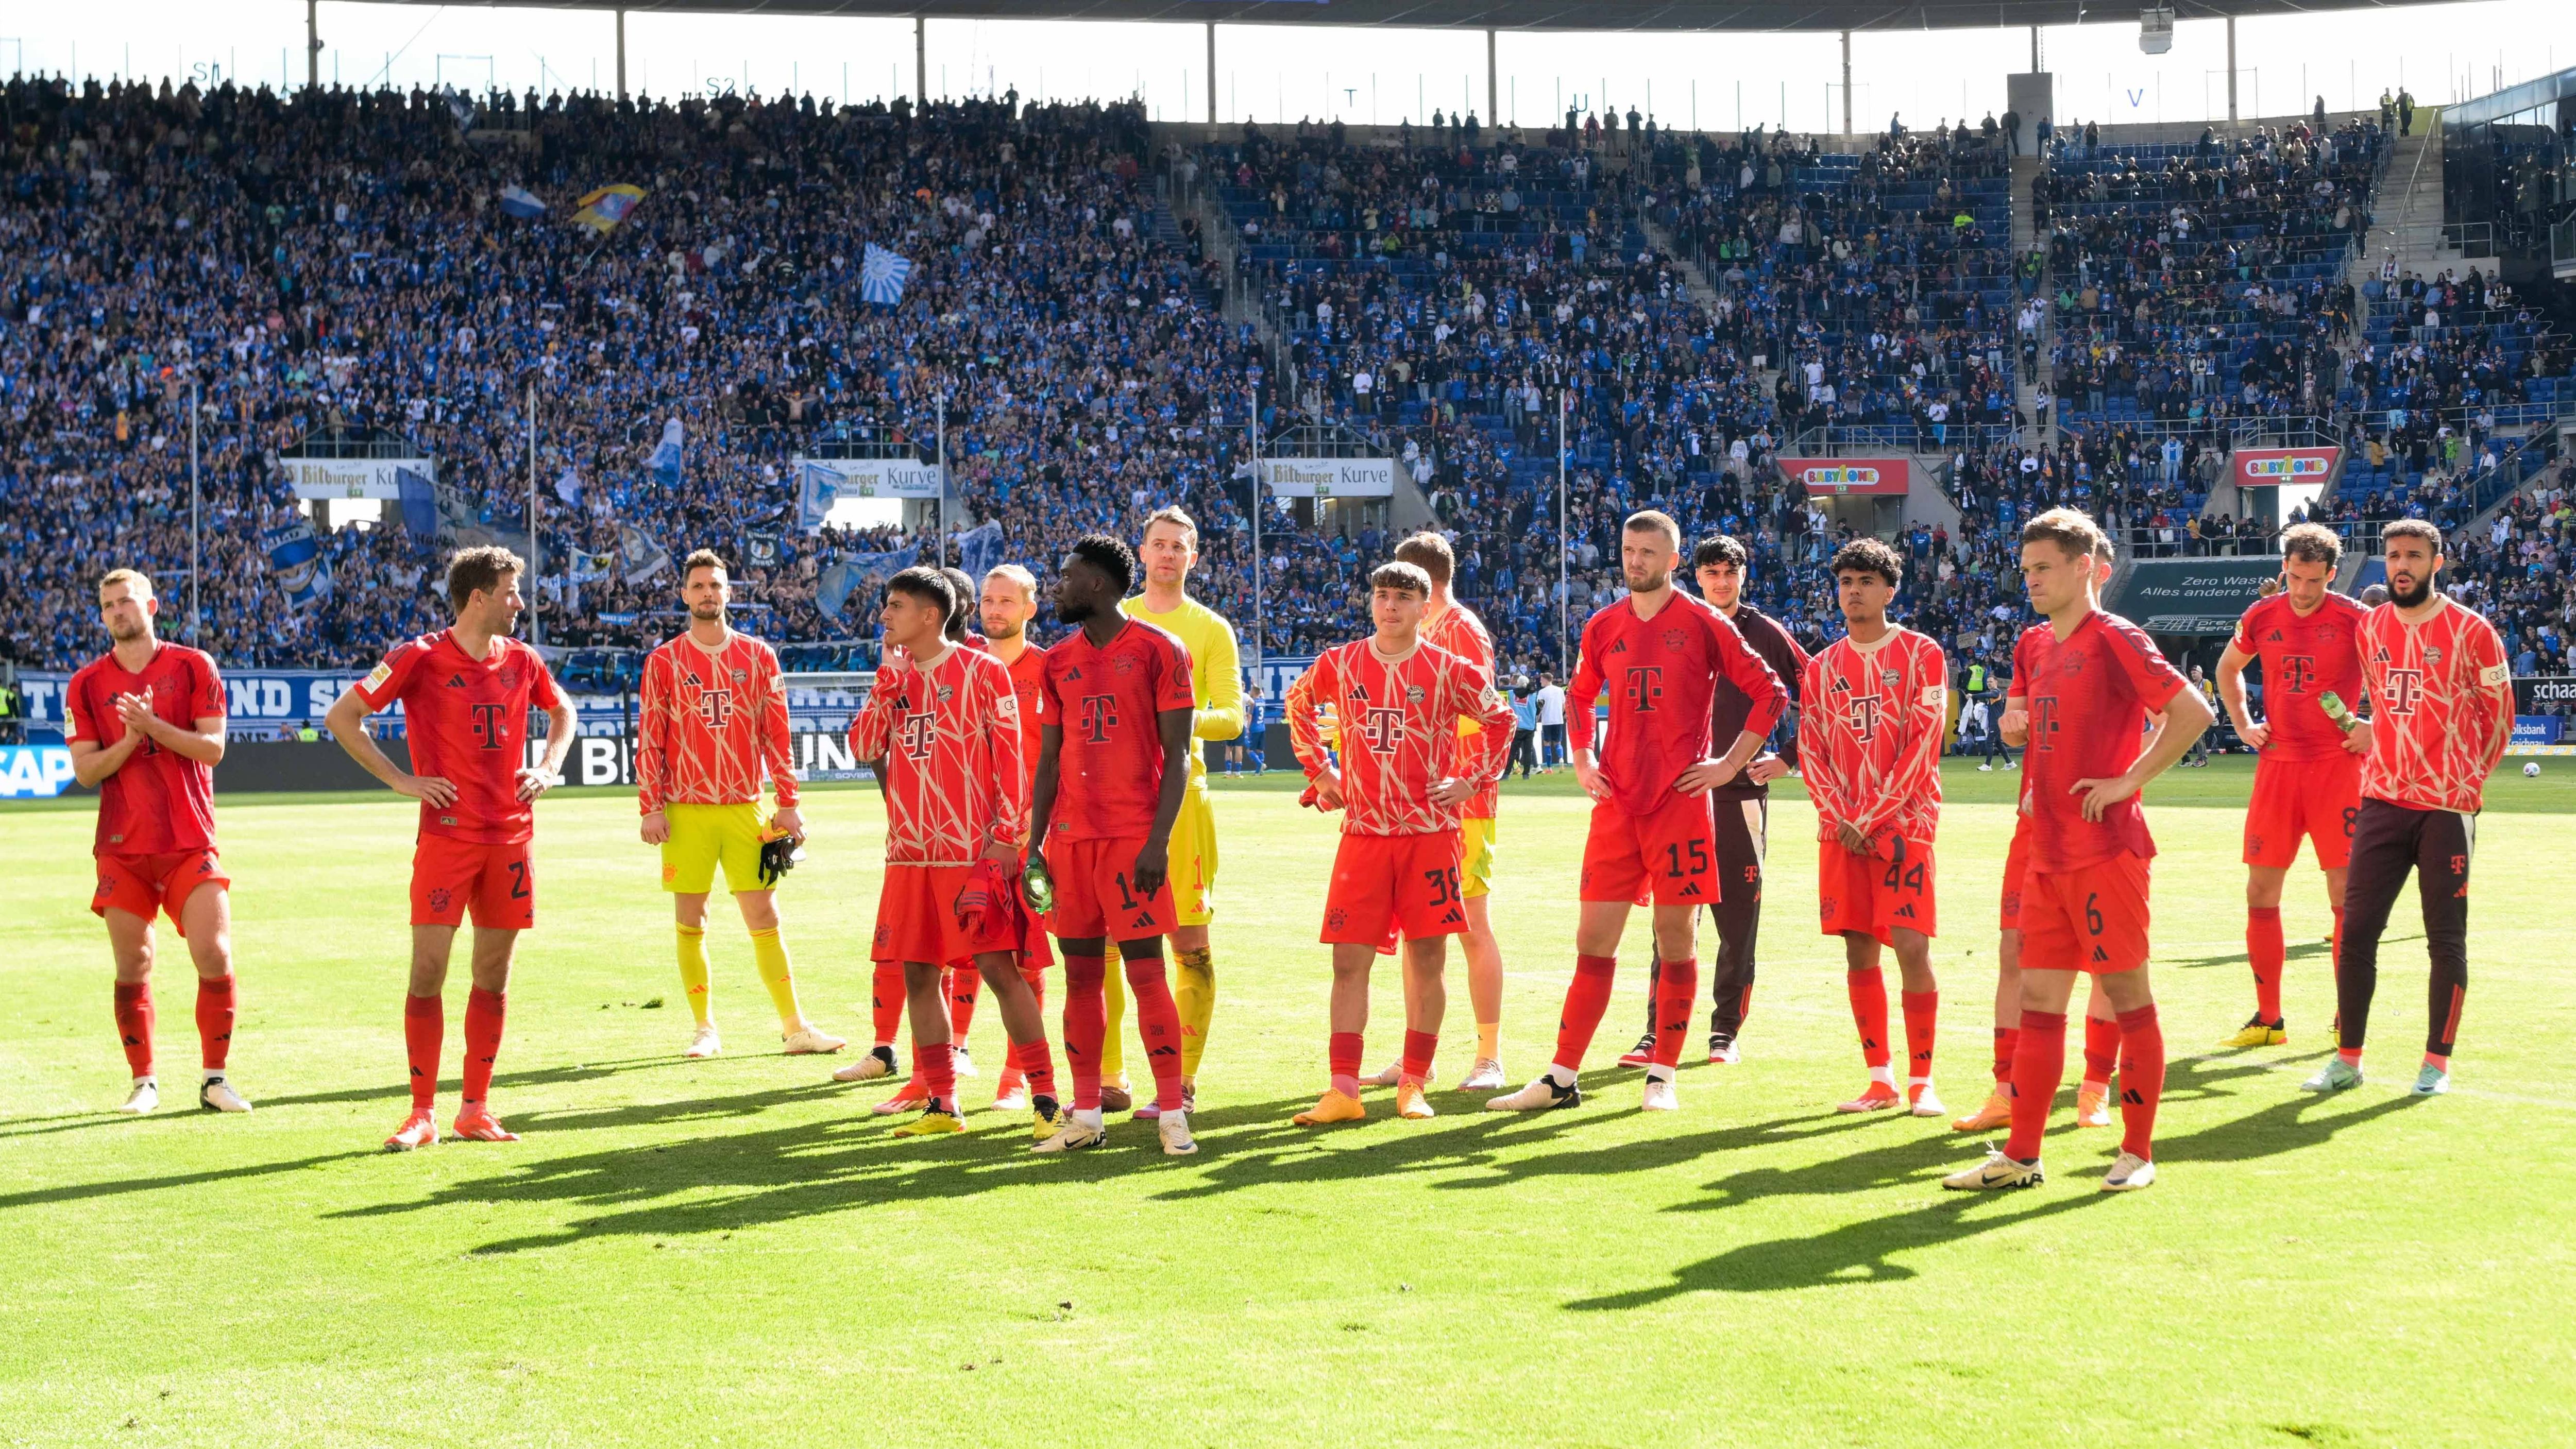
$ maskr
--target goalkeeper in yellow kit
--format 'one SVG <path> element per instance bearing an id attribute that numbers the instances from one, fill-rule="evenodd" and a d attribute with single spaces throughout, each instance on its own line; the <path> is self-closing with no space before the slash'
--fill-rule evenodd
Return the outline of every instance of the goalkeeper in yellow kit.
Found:
<path id="1" fill-rule="evenodd" d="M 1192 733 L 1196 741 L 1229 741 L 1242 734 L 1246 718 L 1237 644 L 1233 628 L 1222 616 L 1186 595 L 1186 583 L 1198 556 L 1198 528 L 1188 513 L 1175 505 L 1150 516 L 1137 554 L 1145 575 L 1145 592 L 1122 602 L 1124 613 L 1176 636 L 1189 652 L 1195 710 Z M 1213 1011 L 1215 988 L 1209 926 L 1213 916 L 1213 884 L 1220 863 L 1213 816 L 1207 796 L 1204 752 L 1193 746 L 1183 804 L 1169 843 L 1169 881 L 1179 923 L 1171 933 L 1177 968 L 1173 994 L 1180 1019 L 1184 1106 L 1195 1109 L 1195 1081 Z M 1104 1108 L 1115 1111 L 1129 1106 L 1120 1030 L 1125 1004 L 1123 987 L 1113 974 L 1107 985 L 1108 1028 L 1102 1062 Z M 1150 1104 L 1135 1112 L 1140 1119 L 1159 1115 Z"/>

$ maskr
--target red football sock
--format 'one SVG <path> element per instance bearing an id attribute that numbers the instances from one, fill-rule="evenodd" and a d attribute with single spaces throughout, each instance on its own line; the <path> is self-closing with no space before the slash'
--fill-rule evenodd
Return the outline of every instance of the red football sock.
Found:
<path id="1" fill-rule="evenodd" d="M 2030 1161 L 2038 1158 L 2046 1123 L 2064 1067 L 2066 1014 L 2023 1010 L 2012 1083 L 2015 1092 L 2010 1133 L 2003 1151 L 2016 1161 Z"/>
<path id="2" fill-rule="evenodd" d="M 2010 1084 L 2020 1034 L 2018 1027 L 1997 1027 L 1993 1033 L 1994 1046 L 1993 1079 L 1999 1085 Z"/>
<path id="3" fill-rule="evenodd" d="M 416 1110 L 426 1110 L 434 1104 L 443 1042 L 444 1020 L 443 999 L 439 996 L 406 996 L 404 1024 L 412 1103 Z"/>
<path id="4" fill-rule="evenodd" d="M 1909 1080 L 1926 1080 L 1930 1079 L 1936 1041 L 1939 994 L 1934 992 L 1901 992 L 1900 1001 L 1909 1048 Z"/>
<path id="5" fill-rule="evenodd" d="M 149 981 L 131 983 L 117 982 L 114 987 L 114 1015 L 122 1046 L 133 1078 L 154 1075 L 153 1033 L 154 1013 Z"/>
<path id="6" fill-rule="evenodd" d="M 1137 1013 L 1137 1023 L 1155 1081 L 1158 1110 L 1168 1113 L 1182 1109 L 1181 1024 L 1168 979 L 1166 965 L 1158 950 L 1152 957 L 1125 960 L 1125 972 Z"/>
<path id="7" fill-rule="evenodd" d="M 2256 988 L 2258 1016 L 2266 1023 L 2282 1019 L 2280 988 L 2286 960 L 2286 947 L 2280 909 L 2276 907 L 2249 907 L 2246 934 L 2247 950 Z"/>
<path id="8" fill-rule="evenodd" d="M 2120 1022 L 2093 1017 L 2088 1014 L 2085 1019 L 2084 1070 L 2083 1083 L 2108 1085 L 2120 1052 L 2123 1034 Z"/>
<path id="9" fill-rule="evenodd" d="M 1405 1079 L 1418 1085 L 1428 1080 L 1436 1050 L 1438 1038 L 1436 1033 L 1408 1029 L 1404 1034 L 1399 1074 Z"/>
<path id="10" fill-rule="evenodd" d="M 1020 1074 L 1029 1093 L 1033 1096 L 1056 1097 L 1051 1048 L 1045 1040 L 1028 1043 L 1013 1043 L 1006 1054 L 1006 1066 Z"/>
<path id="11" fill-rule="evenodd" d="M 1354 1098 L 1358 1097 L 1360 1089 L 1358 1077 L 1364 1054 L 1363 1033 L 1335 1031 L 1329 1034 L 1328 1047 L 1329 1082 L 1332 1090 Z"/>
<path id="12" fill-rule="evenodd" d="M 1888 1067 L 1892 1063 L 1888 1044 L 1888 1011 L 1883 972 L 1876 968 L 1847 971 L 1847 995 L 1866 1066 L 1873 1069 Z"/>
<path id="13" fill-rule="evenodd" d="M 1694 958 L 1661 961 L 1655 986 L 1656 1034 L 1650 1063 L 1667 1068 L 1676 1067 L 1692 1021 L 1698 982 L 1698 964 Z"/>
<path id="14" fill-rule="evenodd" d="M 219 978 L 199 978 L 195 1014 L 201 1045 L 201 1066 L 208 1071 L 220 1071 L 225 1068 L 235 1020 L 235 978 L 229 974 Z"/>
<path id="15" fill-rule="evenodd" d="M 980 969 L 971 963 L 952 968 L 948 975 L 947 988 L 953 1042 L 960 1044 L 966 1043 L 975 1011 L 982 981 Z"/>
<path id="16" fill-rule="evenodd" d="M 1105 964 L 1102 957 L 1066 954 L 1064 958 L 1066 985 L 1062 1025 L 1067 1063 L 1074 1082 L 1074 1108 L 1097 1111 L 1101 1102 L 1101 1060 L 1106 1031 Z"/>
<path id="17" fill-rule="evenodd" d="M 1615 979 L 1616 965 L 1613 957 L 1578 955 L 1575 974 L 1569 985 L 1561 1014 L 1560 1027 L 1553 1065 L 1571 1073 L 1579 1071 L 1583 1057 L 1607 1008 Z"/>
<path id="18" fill-rule="evenodd" d="M 906 1001 L 906 986 L 902 963 L 893 961 L 874 962 L 871 986 L 871 1003 L 875 1046 L 890 1046 L 895 1042 Z"/>
<path id="19" fill-rule="evenodd" d="M 2152 1004 L 2119 1014 L 2117 1025 L 2122 1049 L 2119 1074 L 2124 1132 L 2122 1150 L 2151 1160 L 2153 1127 L 2166 1071 L 2165 1049 L 2156 1007 Z"/>
<path id="20" fill-rule="evenodd" d="M 927 1093 L 931 1105 L 953 1111 L 956 1104 L 954 1064 L 954 1045 L 951 1041 L 927 1044 L 916 1044 L 915 1054 L 923 1064 Z"/>
<path id="21" fill-rule="evenodd" d="M 504 1027 L 506 1008 L 506 994 L 475 988 L 469 994 L 464 1023 L 465 1055 L 463 1066 L 463 1100 L 469 1104 L 482 1104 L 486 1102 Z"/>

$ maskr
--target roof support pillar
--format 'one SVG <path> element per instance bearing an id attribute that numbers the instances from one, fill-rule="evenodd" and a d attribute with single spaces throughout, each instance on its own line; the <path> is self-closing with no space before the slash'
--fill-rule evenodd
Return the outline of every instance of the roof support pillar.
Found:
<path id="1" fill-rule="evenodd" d="M 1206 23 L 1206 85 L 1207 99 L 1206 110 L 1208 124 L 1217 124 L 1219 117 L 1216 80 L 1216 24 L 1212 21 Z"/>
<path id="2" fill-rule="evenodd" d="M 916 105 L 926 105 L 927 96 L 926 83 L 926 17 L 916 14 L 915 18 L 916 60 Z"/>
<path id="3" fill-rule="evenodd" d="M 308 90 L 318 90 L 318 60 L 322 47 L 318 34 L 318 0 L 307 0 L 307 24 Z"/>
<path id="4" fill-rule="evenodd" d="M 2233 123 L 2239 119 L 2238 98 L 2238 70 L 2235 15 L 2231 14 L 2226 17 L 2227 78 L 2228 119 Z"/>
<path id="5" fill-rule="evenodd" d="M 1854 134 L 1852 80 L 1852 32 L 1847 29 L 1840 34 L 1841 49 L 1842 104 L 1841 133 L 1847 136 Z"/>
<path id="6" fill-rule="evenodd" d="M 2041 73 L 2044 68 L 2040 25 L 2032 25 L 2030 29 L 2030 45 L 2031 49 L 2030 72 L 2034 74 Z"/>
<path id="7" fill-rule="evenodd" d="M 622 102 L 628 100 L 626 49 L 626 8 L 620 7 L 615 10 L 615 74 L 618 99 Z"/>
<path id="8" fill-rule="evenodd" d="M 1486 31 L 1487 46 L 1488 78 L 1485 124 L 1490 127 L 1500 127 L 1500 115 L 1498 96 L 1497 32 L 1489 27 Z"/>

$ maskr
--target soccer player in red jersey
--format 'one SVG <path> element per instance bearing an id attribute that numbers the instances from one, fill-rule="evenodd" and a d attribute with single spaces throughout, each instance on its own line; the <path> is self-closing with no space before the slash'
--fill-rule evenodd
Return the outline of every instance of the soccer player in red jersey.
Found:
<path id="1" fill-rule="evenodd" d="M 1028 639 L 1027 630 L 1037 611 L 1036 582 L 1028 570 L 1016 564 L 1003 564 L 990 570 L 981 584 L 977 612 L 988 651 L 1006 665 L 1017 702 L 1023 736 L 1023 755 L 1032 794 L 1045 717 L 1042 681 L 1046 649 Z M 1027 946 L 1018 966 L 1043 1015 L 1045 969 L 1054 963 L 1043 920 L 1027 933 Z M 1014 1111 L 1027 1107 L 1026 1077 L 1019 1067 L 1007 1064 L 996 1080 L 995 1109 Z M 962 1044 L 966 1028 L 951 1018 L 956 1037 Z"/>
<path id="2" fill-rule="evenodd" d="M 1163 956 L 1163 939 L 1178 919 L 1169 882 L 1171 836 L 1186 786 L 1195 697 L 1188 653 L 1174 636 L 1119 611 L 1136 575 L 1135 555 L 1121 540 L 1092 533 L 1077 540 L 1058 569 L 1057 615 L 1075 631 L 1047 651 L 1042 682 L 1046 710 L 1032 812 L 1030 872 L 1052 882 L 1053 926 L 1065 965 L 1064 1044 L 1075 1082 L 1075 1100 L 1065 1126 L 1036 1149 L 1063 1153 L 1105 1141 L 1101 1101 L 1102 1045 L 1106 1033 L 1105 946 L 1116 940 L 1156 1087 L 1157 1129 L 1165 1154 L 1196 1153 L 1182 1099 L 1181 1024 Z"/>
<path id="3" fill-rule="evenodd" d="M 1728 620 L 1710 605 L 1675 588 L 1673 576 L 1680 563 L 1680 529 L 1666 514 L 1645 510 L 1626 519 L 1621 542 L 1622 572 L 1630 595 L 1595 614 L 1584 626 L 1577 669 L 1567 691 L 1566 717 L 1578 781 L 1594 801 L 1581 872 L 1576 971 L 1563 1008 L 1555 1056 L 1546 1072 L 1518 1092 L 1488 1100 L 1487 1110 L 1536 1110 L 1579 1105 L 1577 1073 L 1612 992 L 1618 944 L 1633 903 L 1651 891 L 1657 960 L 1658 1040 L 1642 1099 L 1646 1110 L 1675 1109 L 1674 1071 L 1697 991 L 1694 927 L 1697 910 L 1722 898 L 1707 793 L 1735 778 L 1760 749 L 1786 704 L 1786 687 Z M 1710 758 L 1713 693 L 1720 678 L 1731 681 L 1754 702 L 1724 757 Z M 1608 740 L 1596 756 L 1594 706 L 1605 688 L 1610 691 Z"/>
<path id="4" fill-rule="evenodd" d="M 2283 532 L 2283 588 L 2247 609 L 2217 668 L 2216 686 L 2241 738 L 2259 754 L 2244 831 L 2243 858 L 2248 867 L 2246 942 L 2257 995 L 2254 1015 L 2221 1046 L 2244 1048 L 2284 1044 L 2288 1039 L 2280 994 L 2287 953 L 2280 912 L 2284 880 L 2304 837 L 2312 840 L 2340 940 L 2347 863 L 2360 800 L 2363 742 L 2339 727 L 2321 702 L 2330 693 L 2350 709 L 2361 701 L 2362 675 L 2358 638 L 2366 608 L 2331 589 L 2342 547 L 2333 530 L 2302 523 Z M 2266 719 L 2253 720 L 2244 679 L 2245 667 L 2260 661 Z"/>
<path id="5" fill-rule="evenodd" d="M 1946 722 L 1947 676 L 1943 653 L 1930 637 L 1891 623 L 1886 614 L 1901 585 L 1904 563 L 1888 544 L 1869 536 L 1844 545 L 1829 564 L 1847 633 L 1811 658 L 1800 695 L 1799 753 L 1817 820 L 1821 931 L 1844 941 L 1847 992 L 1870 1080 L 1865 1092 L 1836 1110 L 1866 1112 L 1902 1106 L 1918 1117 L 1944 1115 L 1930 1075 L 1937 1032 L 1938 994 L 1929 945 L 1937 930 L 1937 833 L 1941 796 L 1938 762 Z M 1910 1073 L 1904 1095 L 1897 1094 L 1889 1047 L 1887 995 L 1880 965 L 1881 946 L 1893 947 L 1900 970 Z"/>
<path id="6" fill-rule="evenodd" d="M 674 895 L 680 972 L 696 1025 L 685 1056 L 704 1059 L 722 1050 L 712 1013 L 704 915 L 718 865 L 750 935 L 757 968 L 774 1002 L 786 1054 L 831 1053 L 846 1044 L 808 1023 L 799 1006 L 775 901 L 775 883 L 762 880 L 763 846 L 771 836 L 802 837 L 786 698 L 776 653 L 766 644 L 728 627 L 729 571 L 714 551 L 701 549 L 689 555 L 681 571 L 690 627 L 649 654 L 642 673 L 635 761 L 643 843 L 661 847 L 663 888 Z M 777 809 L 765 822 L 758 811 L 764 773 L 777 799 Z"/>
<path id="7" fill-rule="evenodd" d="M 1328 1089 L 1295 1123 L 1308 1126 L 1363 1119 L 1359 1077 L 1373 957 L 1403 940 L 1406 1023 L 1395 1102 L 1399 1116 L 1420 1120 L 1435 1115 L 1424 1096 L 1446 1001 L 1443 977 L 1448 936 L 1465 933 L 1460 810 L 1499 777 L 1509 753 L 1513 713 L 1482 664 L 1438 647 L 1421 636 L 1421 622 L 1434 587 L 1430 574 L 1414 564 L 1397 560 L 1370 575 L 1374 637 L 1327 650 L 1287 690 L 1286 713 L 1296 752 L 1323 807 L 1345 812 L 1320 939 L 1333 947 Z M 1318 705 L 1328 709 L 1340 744 L 1340 769 L 1334 767 Z M 1473 720 L 1480 732 L 1461 736 L 1460 722 Z"/>
<path id="8" fill-rule="evenodd" d="M 216 849 L 211 770 L 225 755 L 227 703 L 213 660 L 197 650 L 156 640 L 154 628 L 159 602 L 149 579 L 133 569 L 115 569 L 102 577 L 98 599 L 112 650 L 74 673 L 65 691 L 66 740 L 78 783 L 101 792 L 93 849 L 99 875 L 91 909 L 106 922 L 115 967 L 114 1016 L 133 1080 L 120 1111 L 137 1116 L 158 1109 L 151 986 L 155 915 L 166 913 L 187 945 L 199 978 L 195 1009 L 201 1049 L 200 1107 L 222 1113 L 252 1110 L 225 1075 L 236 1010 L 227 878 Z"/>
<path id="9" fill-rule="evenodd" d="M 397 645 L 371 674 L 339 696 L 325 721 L 344 751 L 390 788 L 421 803 L 411 886 L 412 952 L 404 1022 L 412 1102 L 410 1114 L 385 1147 L 405 1151 L 437 1142 L 433 1112 L 445 1021 L 443 995 L 454 935 L 470 910 L 474 922 L 461 1107 L 452 1129 L 459 1137 L 484 1141 L 515 1141 L 488 1110 L 489 1087 L 504 1027 L 508 982 L 517 936 L 534 925 L 533 800 L 555 784 L 577 728 L 577 716 L 534 649 L 510 635 L 524 604 L 518 585 L 525 565 L 505 548 L 461 549 L 450 562 L 446 588 L 456 616 L 452 627 Z M 365 716 L 397 703 L 403 705 L 411 771 L 395 765 L 365 732 Z M 527 762 L 526 725 L 531 706 L 546 710 L 549 728 L 540 762 Z"/>
<path id="10" fill-rule="evenodd" d="M 2097 524 L 2080 512 L 2056 508 L 2033 519 L 2022 529 L 2022 569 L 2029 605 L 2049 622 L 2047 632 L 2028 631 L 2015 648 L 2014 687 L 2027 701 L 2025 772 L 2032 833 L 2020 904 L 2022 1015 L 2015 1059 L 2011 1137 L 1982 1163 L 1943 1180 L 1953 1190 L 2025 1187 L 2044 1181 L 2039 1148 L 2064 1063 L 2066 1011 L 2077 972 L 2096 974 L 2119 1015 L 2124 1136 L 2120 1154 L 2100 1186 L 2107 1191 L 2137 1190 L 2153 1183 L 2152 1130 L 2164 1073 L 2163 1043 L 2148 975 L 2148 863 L 2155 850 L 2138 797 L 2143 786 L 2176 762 L 2214 717 L 2208 704 L 2133 623 L 2095 608 Z M 2140 749 L 2148 716 L 2166 716 L 2147 749 Z"/>
<path id="11" fill-rule="evenodd" d="M 2366 748 L 2353 841 L 2338 978 L 2339 1053 L 2302 1086 L 2313 1092 L 2335 1092 L 2360 1085 L 2362 1051 L 2377 980 L 2378 947 L 2396 897 L 2415 872 L 2431 968 L 2427 1046 L 2412 1093 L 2427 1096 L 2445 1093 L 2467 984 L 2466 942 L 2469 872 L 2484 781 L 2510 741 L 2514 711 L 2511 674 L 2498 633 L 2485 618 L 2435 590 L 2445 560 L 2439 531 L 2427 521 L 2410 519 L 2389 523 L 2382 534 L 2389 595 L 2362 623 L 2360 653 L 2373 716 L 2352 726 Z"/>
<path id="12" fill-rule="evenodd" d="M 849 730 L 853 751 L 876 765 L 883 782 L 888 820 L 886 864 L 872 949 L 876 962 L 900 962 L 910 1006 L 915 1054 L 925 1088 L 921 1116 L 897 1129 L 899 1137 L 960 1132 L 952 1026 L 942 983 L 945 962 L 964 960 L 993 973 L 994 995 L 1012 1042 L 1012 1060 L 1032 1078 L 1039 1133 L 1056 1128 L 1051 1060 L 1037 1003 L 1016 967 L 1032 925 L 1019 904 L 1018 885 L 1028 814 L 1020 712 L 1006 668 L 992 655 L 950 640 L 945 627 L 965 606 L 940 570 L 916 567 L 901 571 L 886 583 L 880 615 L 886 645 L 874 688 Z"/>

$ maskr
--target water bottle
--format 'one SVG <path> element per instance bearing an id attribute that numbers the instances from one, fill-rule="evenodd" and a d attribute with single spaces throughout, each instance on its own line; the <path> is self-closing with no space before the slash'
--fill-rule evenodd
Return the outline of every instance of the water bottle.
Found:
<path id="1" fill-rule="evenodd" d="M 2359 722 L 2336 691 L 2325 691 L 2320 698 L 2320 705 L 2327 718 L 2340 730 L 2348 734 Z"/>
<path id="2" fill-rule="evenodd" d="M 1055 904 L 1055 891 L 1050 873 L 1041 858 L 1032 856 L 1028 862 L 1023 876 L 1022 893 L 1028 909 L 1034 914 L 1043 916 L 1052 912 Z"/>

